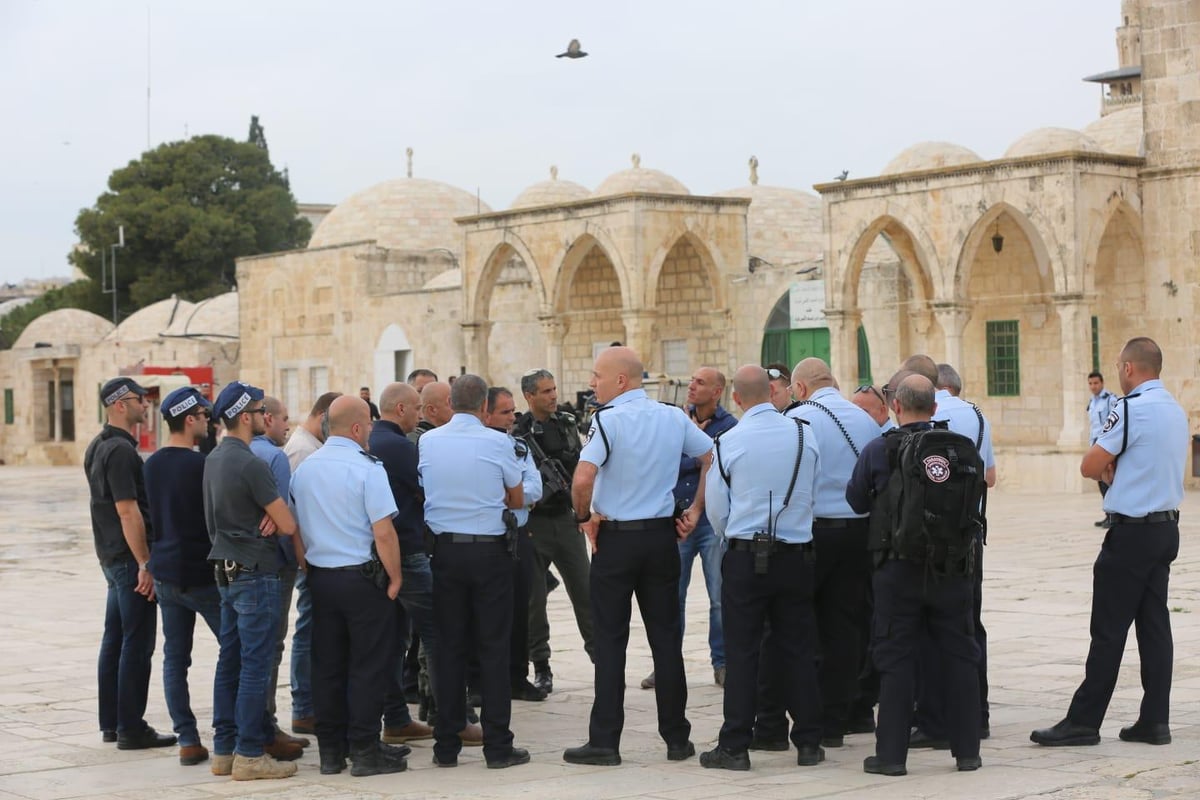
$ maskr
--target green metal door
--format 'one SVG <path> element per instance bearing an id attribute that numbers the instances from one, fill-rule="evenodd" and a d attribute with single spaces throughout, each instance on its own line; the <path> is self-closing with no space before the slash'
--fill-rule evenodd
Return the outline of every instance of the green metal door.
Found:
<path id="1" fill-rule="evenodd" d="M 830 363 L 830 338 L 828 328 L 813 328 L 811 329 L 777 330 L 767 330 L 764 334 L 762 349 L 762 364 L 769 364 L 774 362 L 783 363 L 793 367 L 801 360 L 811 357 L 818 357 Z"/>

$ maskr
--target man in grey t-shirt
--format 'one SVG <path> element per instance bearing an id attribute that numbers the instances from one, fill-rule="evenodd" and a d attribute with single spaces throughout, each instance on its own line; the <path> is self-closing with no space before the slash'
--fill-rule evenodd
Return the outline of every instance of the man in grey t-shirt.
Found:
<path id="1" fill-rule="evenodd" d="M 295 764 L 281 762 L 298 758 L 303 752 L 299 746 L 275 742 L 274 727 L 266 711 L 267 682 L 273 660 L 280 610 L 279 570 L 283 564 L 274 533 L 292 535 L 297 527 L 268 466 L 253 454 L 248 443 L 263 430 L 263 390 L 238 381 L 227 385 L 214 404 L 215 415 L 226 425 L 227 435 L 206 460 L 203 482 L 204 507 L 209 536 L 213 544 L 209 559 L 217 563 L 217 578 L 222 600 L 219 656 L 214 681 L 214 753 L 211 772 L 241 780 L 288 777 L 296 772 Z"/>

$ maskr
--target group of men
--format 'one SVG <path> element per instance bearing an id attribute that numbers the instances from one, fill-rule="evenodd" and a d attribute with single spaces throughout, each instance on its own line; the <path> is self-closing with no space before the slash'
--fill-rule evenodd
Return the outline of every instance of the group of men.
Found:
<path id="1" fill-rule="evenodd" d="M 683 661 L 683 604 L 694 558 L 699 554 L 710 601 L 709 648 L 716 683 L 724 687 L 724 719 L 715 748 L 699 757 L 704 768 L 750 769 L 749 750 L 797 750 L 798 766 L 815 766 L 849 734 L 876 732 L 876 752 L 863 763 L 867 773 L 903 776 L 909 747 L 949 748 L 960 771 L 979 769 L 980 739 L 990 735 L 981 600 L 986 488 L 996 482 L 990 425 L 977 407 L 958 398 L 963 383 L 953 367 L 913 355 L 882 388 L 864 384 L 845 397 L 824 360 L 737 369 L 731 383 L 740 421 L 720 405 L 727 379 L 713 366 L 695 371 L 685 409 L 653 401 L 642 388 L 643 366 L 634 350 L 614 345 L 597 355 L 590 383 L 597 407 L 582 443 L 574 415 L 559 408 L 554 375 L 533 369 L 520 382 L 528 413 L 517 416 L 513 392 L 468 374 L 444 384 L 426 369 L 385 387 L 377 399 L 326 394 L 287 438 L 287 409 L 256 387 L 234 381 L 211 403 L 192 386 L 174 391 L 160 402 L 171 438 L 143 467 L 132 433 L 147 413 L 146 391 L 129 377 L 113 379 L 100 390 L 109 421 L 87 452 L 94 535 L 109 591 L 99 669 L 101 730 L 124 750 L 175 744 L 143 721 L 155 634 L 154 599 L 163 613 L 165 695 L 185 765 L 209 760 L 190 709 L 187 674 L 197 613 L 221 645 L 215 678 L 212 772 L 239 780 L 288 777 L 309 741 L 283 733 L 275 720 L 274 696 L 293 592 L 298 596 L 292 652 L 293 731 L 316 733 L 322 774 L 372 775 L 406 770 L 409 740 L 433 738 L 433 764 L 453 768 L 463 746 L 480 745 L 489 769 L 528 763 L 510 728 L 512 699 L 540 700 L 553 690 L 545 596 L 550 564 L 561 574 L 596 678 L 587 741 L 562 755 L 569 764 L 619 765 L 632 597 L 638 600 L 655 667 L 642 685 L 656 692 L 658 727 L 671 761 L 693 756 Z M 1186 420 L 1159 380 L 1161 353 L 1151 340 L 1129 341 L 1118 365 L 1125 398 L 1111 409 L 1080 469 L 1105 484 L 1106 537 L 1097 568 L 1088 674 L 1063 723 L 1032 735 L 1041 745 L 1093 744 L 1112 692 L 1128 626 L 1137 623 L 1146 691 L 1141 718 L 1120 738 L 1153 743 L 1167 742 L 1171 641 L 1165 598 L 1169 564 L 1177 552 Z M 430 726 L 411 719 L 405 687 L 409 648 L 421 664 Z M 207 435 L 210 415 L 222 421 L 226 436 L 207 458 L 192 448 Z M 1170 456 L 1167 487 L 1150 476 Z"/>

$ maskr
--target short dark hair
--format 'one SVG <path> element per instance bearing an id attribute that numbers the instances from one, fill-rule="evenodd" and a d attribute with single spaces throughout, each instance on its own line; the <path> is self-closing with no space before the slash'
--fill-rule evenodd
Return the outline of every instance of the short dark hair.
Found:
<path id="1" fill-rule="evenodd" d="M 1141 369 L 1157 377 L 1161 374 L 1163 358 L 1161 350 L 1155 341 L 1147 337 L 1134 337 L 1127 342 L 1122 350 L 1121 357 L 1128 362 L 1137 364 Z"/>
<path id="2" fill-rule="evenodd" d="M 1102 374 L 1098 371 L 1093 371 L 1088 374 L 1088 379 L 1096 378 L 1103 382 L 1104 378 Z"/>
<path id="3" fill-rule="evenodd" d="M 431 378 L 435 381 L 438 381 L 439 379 L 436 373 L 429 369 L 423 368 L 416 368 L 409 373 L 406 379 L 406 383 L 413 384 L 418 377 L 427 377 Z"/>
<path id="4" fill-rule="evenodd" d="M 528 371 L 521 377 L 521 390 L 524 396 L 537 393 L 537 385 L 541 380 L 546 379 L 554 380 L 554 376 L 546 369 L 541 368 Z"/>
<path id="5" fill-rule="evenodd" d="M 370 387 L 366 386 L 362 386 L 359 391 L 370 391 Z"/>
<path id="6" fill-rule="evenodd" d="M 485 380 L 480 376 L 468 373 L 458 376 L 451 386 L 450 401 L 451 409 L 455 412 L 478 413 L 488 398 L 488 386 Z"/>
<path id="7" fill-rule="evenodd" d="M 320 396 L 314 404 L 310 412 L 310 417 L 316 417 L 326 413 L 334 400 L 343 394 L 340 392 L 326 392 Z"/>
<path id="8" fill-rule="evenodd" d="M 486 409 L 488 413 L 492 413 L 495 409 L 498 398 L 505 396 L 512 397 L 512 392 L 505 387 L 499 386 L 493 386 L 488 388 L 487 394 Z"/>
<path id="9" fill-rule="evenodd" d="M 184 429 L 188 414 L 177 417 L 171 417 L 166 419 L 168 431 L 172 433 L 181 433 Z"/>

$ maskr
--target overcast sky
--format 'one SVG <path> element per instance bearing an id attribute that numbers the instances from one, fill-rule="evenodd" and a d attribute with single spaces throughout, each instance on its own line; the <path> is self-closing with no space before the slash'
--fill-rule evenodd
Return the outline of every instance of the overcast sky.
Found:
<path id="1" fill-rule="evenodd" d="M 334 203 L 381 180 L 404 176 L 406 146 L 415 149 L 415 175 L 464 187 L 498 210 L 557 163 L 561 176 L 592 188 L 640 152 L 643 167 L 665 170 L 699 194 L 746 185 L 748 157 L 759 157 L 761 183 L 807 189 L 848 169 L 852 178 L 877 174 L 898 151 L 922 139 L 956 142 L 994 159 L 1023 132 L 1042 126 L 1081 127 L 1098 116 L 1099 89 L 1079 78 L 1117 66 L 1114 39 L 1119 0 L 1007 0 L 1002 4 L 962 0 L 639 0 L 468 2 L 209 0 L 204 3 L 0 0 L 0 282 L 67 274 L 75 215 L 94 203 L 112 169 L 138 157 L 147 145 L 147 17 L 151 84 L 148 137 L 152 145 L 206 132 L 244 139 L 252 113 L 261 116 L 275 166 L 288 167 L 298 201 Z M 554 59 L 573 36 L 581 39 L 587 59 Z"/>

